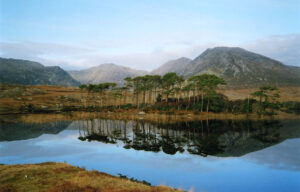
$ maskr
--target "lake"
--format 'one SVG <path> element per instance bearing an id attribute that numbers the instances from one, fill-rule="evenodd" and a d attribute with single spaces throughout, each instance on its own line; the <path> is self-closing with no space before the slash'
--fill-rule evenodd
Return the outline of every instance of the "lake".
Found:
<path id="1" fill-rule="evenodd" d="M 136 120 L 118 120 L 94 118 L 88 119 L 64 120 L 44 122 L 40 123 L 27 121 L 0 121 L 0 163 L 10 164 L 38 163 L 47 161 L 64 162 L 91 170 L 94 169 L 114 175 L 121 174 L 141 180 L 145 180 L 154 185 L 162 184 L 186 190 L 203 191 L 243 191 L 247 192 L 270 191 L 300 191 L 300 120 L 203 120 L 183 122 L 149 122 L 142 119 Z"/>

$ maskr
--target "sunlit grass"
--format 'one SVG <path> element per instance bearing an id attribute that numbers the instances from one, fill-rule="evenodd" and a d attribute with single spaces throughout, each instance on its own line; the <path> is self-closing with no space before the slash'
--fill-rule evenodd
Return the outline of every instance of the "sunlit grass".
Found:
<path id="1" fill-rule="evenodd" d="M 96 171 L 87 171 L 82 168 L 72 166 L 65 163 L 44 163 L 40 164 L 14 165 L 0 165 L 0 192 L 9 191 L 31 191 L 33 192 L 38 191 L 57 192 L 62 191 L 69 192 L 67 191 L 77 192 L 81 191 L 89 192 L 108 191 L 112 192 L 131 191 L 151 191 L 164 192 L 175 191 L 174 189 L 163 186 L 152 187 L 138 182 L 134 182 L 127 179 L 120 178 Z"/>

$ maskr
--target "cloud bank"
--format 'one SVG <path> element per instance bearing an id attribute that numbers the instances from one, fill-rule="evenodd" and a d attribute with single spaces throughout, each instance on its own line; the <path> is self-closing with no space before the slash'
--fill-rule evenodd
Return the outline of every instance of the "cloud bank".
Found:
<path id="1" fill-rule="evenodd" d="M 213 41 L 207 42 L 204 40 L 196 42 L 191 41 L 173 42 L 164 43 L 153 49 L 148 49 L 148 51 L 135 51 L 139 49 L 130 50 L 130 49 L 124 45 L 109 47 L 90 46 L 86 45 L 80 46 L 50 43 L 28 42 L 0 42 L 0 57 L 10 58 L 25 59 L 39 62 L 45 65 L 57 65 L 68 70 L 79 69 L 83 69 L 105 63 L 113 63 L 137 69 L 148 70 L 153 70 L 169 60 L 176 59 L 183 56 L 193 59 L 199 55 L 208 48 L 211 48 L 217 46 L 238 46 L 246 49 L 269 57 L 280 61 L 285 64 L 289 65 L 300 66 L 300 34 L 292 34 L 288 35 L 280 35 L 272 36 L 254 41 L 241 44 L 233 44 L 227 42 Z M 129 50 L 122 54 L 118 54 L 118 49 Z M 116 51 L 105 51 L 109 49 L 114 50 L 115 47 Z"/>
<path id="2" fill-rule="evenodd" d="M 244 45 L 246 49 L 250 50 L 251 51 L 256 52 L 269 57 L 280 61 L 285 64 L 289 65 L 298 66 L 300 67 L 300 34 L 293 34 L 291 35 L 283 35 L 271 36 L 267 38 L 258 40 Z"/>

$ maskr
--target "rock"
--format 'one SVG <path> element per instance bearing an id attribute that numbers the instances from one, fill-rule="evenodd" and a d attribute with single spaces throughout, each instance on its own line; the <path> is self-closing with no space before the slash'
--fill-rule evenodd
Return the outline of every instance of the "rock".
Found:
<path id="1" fill-rule="evenodd" d="M 139 115 L 145 115 L 146 113 L 142 111 L 137 114 Z"/>

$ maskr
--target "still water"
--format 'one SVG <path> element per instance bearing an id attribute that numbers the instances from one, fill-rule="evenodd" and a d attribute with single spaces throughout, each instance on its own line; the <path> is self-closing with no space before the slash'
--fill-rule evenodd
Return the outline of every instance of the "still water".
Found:
<path id="1" fill-rule="evenodd" d="M 145 180 L 154 185 L 162 184 L 186 190 L 203 191 L 263 191 L 300 191 L 300 120 L 264 120 L 259 121 L 241 120 L 237 121 L 227 120 L 214 120 L 168 123 L 163 122 L 155 123 L 150 123 L 143 120 L 133 121 L 102 119 L 90 119 L 88 120 L 62 121 L 42 123 L 9 123 L 2 121 L 0 125 L 0 163 L 8 164 L 29 163 L 38 163 L 47 161 L 64 162 L 74 165 L 84 167 L 89 170 L 94 169 L 116 175 L 121 174 L 141 180 Z"/>

